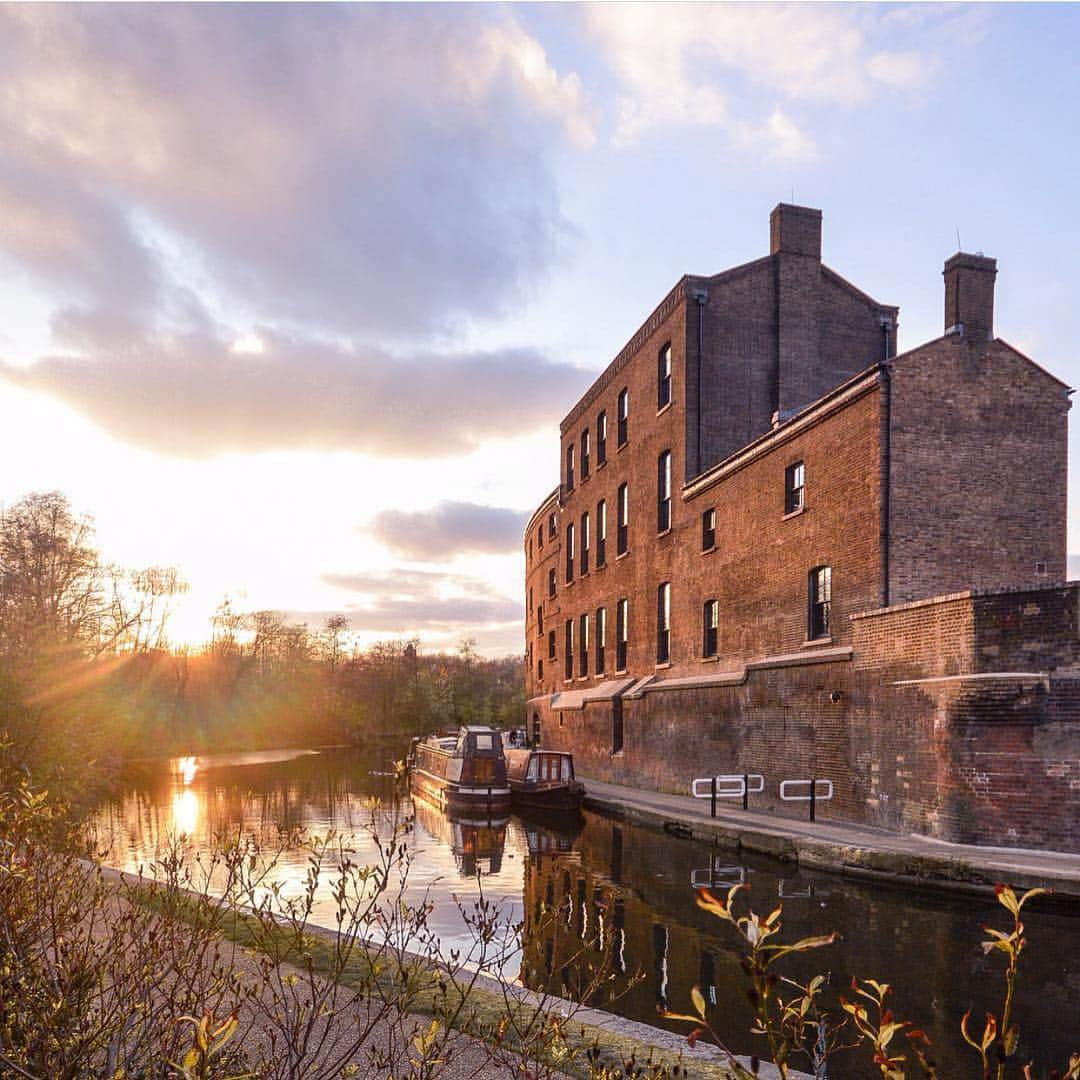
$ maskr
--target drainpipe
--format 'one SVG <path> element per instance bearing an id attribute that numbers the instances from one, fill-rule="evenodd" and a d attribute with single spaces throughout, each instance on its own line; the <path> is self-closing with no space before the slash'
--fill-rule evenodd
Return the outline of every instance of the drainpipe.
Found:
<path id="1" fill-rule="evenodd" d="M 888 607 L 890 602 L 889 569 L 891 459 L 891 376 L 889 363 L 886 358 L 880 365 L 881 380 L 880 437 L 880 468 L 879 491 L 880 515 L 879 541 L 881 564 L 880 607 Z M 888 326 L 883 330 L 888 341 Z"/>
<path id="2" fill-rule="evenodd" d="M 701 388 L 702 372 L 703 328 L 703 309 L 708 299 L 708 292 L 703 289 L 696 289 L 691 293 L 697 305 L 696 381 L 696 455 L 694 475 L 699 475 L 703 471 L 702 460 L 702 417 L 701 412 L 702 392 Z"/>

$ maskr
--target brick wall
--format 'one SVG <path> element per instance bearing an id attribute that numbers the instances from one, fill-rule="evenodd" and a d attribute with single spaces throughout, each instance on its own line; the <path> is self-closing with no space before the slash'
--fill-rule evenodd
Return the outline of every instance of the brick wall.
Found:
<path id="1" fill-rule="evenodd" d="M 982 345 L 954 337 L 941 339 L 897 358 L 891 366 L 889 598 L 894 603 L 966 589 L 1035 586 L 1065 580 L 1068 388 L 998 340 Z"/>

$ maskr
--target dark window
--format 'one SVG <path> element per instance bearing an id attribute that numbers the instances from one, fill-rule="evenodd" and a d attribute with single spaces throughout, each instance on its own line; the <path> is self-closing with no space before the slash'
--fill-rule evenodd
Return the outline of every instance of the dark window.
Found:
<path id="1" fill-rule="evenodd" d="M 590 431 L 587 429 L 582 432 L 580 443 L 580 465 L 581 477 L 583 480 L 589 476 L 590 468 Z"/>
<path id="2" fill-rule="evenodd" d="M 606 500 L 600 500 L 597 505 L 596 512 L 596 555 L 595 564 L 598 569 L 604 566 L 606 562 Z"/>
<path id="3" fill-rule="evenodd" d="M 557 535 L 556 518 L 555 514 L 550 514 L 548 521 L 548 540 L 555 540 Z"/>
<path id="4" fill-rule="evenodd" d="M 703 609 L 703 657 L 716 657 L 718 650 L 718 623 L 719 605 L 718 600 L 712 599 L 705 601 Z"/>
<path id="5" fill-rule="evenodd" d="M 556 595 L 556 579 L 557 577 L 555 568 L 549 569 L 548 584 L 548 592 L 549 598 L 554 598 Z"/>
<path id="6" fill-rule="evenodd" d="M 575 543 L 575 527 L 573 523 L 569 523 L 566 529 L 566 550 L 565 579 L 567 583 L 572 582 L 574 577 Z"/>
<path id="7" fill-rule="evenodd" d="M 708 509 L 702 515 L 702 550 L 707 551 L 713 548 L 715 545 L 716 509 Z"/>
<path id="8" fill-rule="evenodd" d="M 671 403 L 672 397 L 672 361 L 671 346 L 669 342 L 660 351 L 658 358 L 658 410 Z"/>
<path id="9" fill-rule="evenodd" d="M 544 633 L 544 629 L 543 606 L 541 605 L 536 608 L 537 614 L 537 635 L 542 637 Z"/>
<path id="10" fill-rule="evenodd" d="M 657 532 L 664 532 L 671 528 L 671 450 L 665 450 L 659 455 L 657 474 Z"/>
<path id="11" fill-rule="evenodd" d="M 804 505 L 805 473 L 804 463 L 800 461 L 787 467 L 785 471 L 785 513 L 792 513 L 802 509 Z"/>
<path id="12" fill-rule="evenodd" d="M 617 441 L 619 446 L 624 445 L 628 440 L 628 389 L 625 388 L 620 391 L 618 398 L 617 425 Z"/>
<path id="13" fill-rule="evenodd" d="M 628 640 L 629 629 L 628 624 L 628 599 L 619 599 L 616 606 L 616 671 L 625 671 L 627 666 Z"/>
<path id="14" fill-rule="evenodd" d="M 595 673 L 599 675 L 604 673 L 605 667 L 606 631 L 607 625 L 606 614 L 606 608 L 601 607 L 596 610 L 595 639 Z"/>
<path id="15" fill-rule="evenodd" d="M 556 657 L 556 631 L 553 629 L 548 631 L 548 659 L 554 661 Z"/>
<path id="16" fill-rule="evenodd" d="M 667 663 L 670 659 L 670 621 L 671 587 L 669 582 L 660 584 L 657 591 L 657 663 Z"/>
<path id="17" fill-rule="evenodd" d="M 581 575 L 587 574 L 589 570 L 590 542 L 590 521 L 588 512 L 583 512 L 581 519 L 581 524 L 580 545 L 581 549 L 580 568 Z"/>
<path id="18" fill-rule="evenodd" d="M 601 411 L 597 418 L 597 437 L 596 454 L 598 467 L 606 463 L 607 420 L 606 411 Z"/>
<path id="19" fill-rule="evenodd" d="M 537 662 L 537 679 L 542 681 L 543 677 L 543 660 L 539 659 Z"/>
<path id="20" fill-rule="evenodd" d="M 542 550 L 544 546 L 544 531 L 542 525 L 537 528 L 537 543 L 538 549 Z"/>
<path id="21" fill-rule="evenodd" d="M 589 627 L 589 614 L 582 614 L 579 620 L 578 663 L 578 674 L 580 678 L 588 675 Z"/>
<path id="22" fill-rule="evenodd" d="M 564 678 L 569 679 L 573 677 L 574 645 L 574 624 L 572 618 L 565 621 L 565 669 Z"/>
<path id="23" fill-rule="evenodd" d="M 625 554 L 628 549 L 628 535 L 629 513 L 628 484 L 624 483 L 618 488 L 617 509 L 617 555 Z"/>
<path id="24" fill-rule="evenodd" d="M 571 444 L 566 449 L 565 482 L 566 491 L 572 490 L 575 485 L 575 447 Z"/>
<path id="25" fill-rule="evenodd" d="M 527 552 L 528 560 L 531 561 L 533 557 L 533 549 L 532 538 L 530 537 L 528 541 Z"/>
<path id="26" fill-rule="evenodd" d="M 808 594 L 809 603 L 808 638 L 812 640 L 830 636 L 831 580 L 831 566 L 820 566 L 810 571 Z"/>
<path id="27" fill-rule="evenodd" d="M 530 585 L 529 592 L 529 603 L 528 605 L 531 609 L 533 605 L 533 589 Z"/>

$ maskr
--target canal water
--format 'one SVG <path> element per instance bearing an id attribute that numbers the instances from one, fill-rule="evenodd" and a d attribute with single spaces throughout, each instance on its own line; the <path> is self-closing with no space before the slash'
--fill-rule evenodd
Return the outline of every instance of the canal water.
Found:
<path id="1" fill-rule="evenodd" d="M 467 918 L 480 895 L 498 906 L 504 924 L 522 927 L 503 972 L 534 988 L 590 1001 L 624 1016 L 686 1032 L 689 1026 L 660 1020 L 657 1008 L 690 1011 L 690 988 L 701 986 L 715 1030 L 736 1053 L 763 1051 L 750 1029 L 750 1014 L 735 931 L 696 906 L 697 887 L 746 883 L 750 906 L 764 914 L 783 903 L 785 940 L 840 931 L 840 942 L 805 956 L 793 956 L 783 972 L 803 981 L 821 971 L 842 994 L 855 974 L 891 983 L 895 1011 L 927 1031 L 943 1076 L 978 1075 L 978 1060 L 959 1038 L 959 1020 L 970 1007 L 980 1032 L 985 1010 L 1001 1010 L 1001 962 L 980 948 L 984 923 L 1005 928 L 1005 911 L 992 900 L 883 886 L 800 870 L 765 858 L 740 858 L 702 844 L 589 813 L 566 823 L 511 817 L 493 821 L 454 822 L 422 802 L 393 804 L 391 765 L 350 750 L 239 753 L 148 763 L 132 771 L 119 795 L 98 807 L 94 821 L 105 862 L 129 871 L 148 866 L 176 837 L 189 856 L 206 855 L 217 839 L 233 838 L 279 853 L 272 875 L 286 896 L 302 892 L 309 854 L 295 830 L 322 837 L 332 830 L 347 838 L 354 863 L 376 860 L 375 841 L 367 830 L 374 797 L 383 800 L 375 818 L 384 839 L 394 816 L 409 822 L 407 895 L 415 902 L 432 901 L 428 922 L 446 949 L 468 950 L 475 943 Z M 1080 1044 L 1080 914 L 1049 904 L 1031 911 L 1016 1008 L 1023 1057 L 1037 1062 L 1036 1077 L 1063 1065 Z M 830 1077 L 871 1076 L 868 1060 L 839 1056 L 830 1062 Z M 321 884 L 313 921 L 334 925 L 329 875 Z"/>

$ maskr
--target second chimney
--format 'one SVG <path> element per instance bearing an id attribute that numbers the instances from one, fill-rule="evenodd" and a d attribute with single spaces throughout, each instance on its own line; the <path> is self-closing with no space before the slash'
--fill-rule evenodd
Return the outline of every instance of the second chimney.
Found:
<path id="1" fill-rule="evenodd" d="M 945 332 L 961 333 L 965 339 L 976 341 L 984 341 L 993 337 L 994 286 L 997 271 L 995 259 L 976 254 L 957 253 L 945 262 L 943 273 L 945 284 Z"/>

